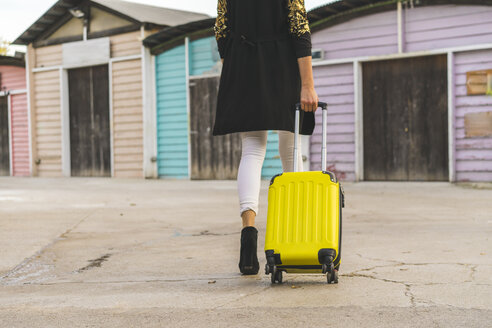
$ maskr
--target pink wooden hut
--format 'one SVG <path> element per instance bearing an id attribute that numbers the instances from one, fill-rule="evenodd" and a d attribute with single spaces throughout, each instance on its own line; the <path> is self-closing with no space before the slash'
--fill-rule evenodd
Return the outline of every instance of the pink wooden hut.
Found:
<path id="1" fill-rule="evenodd" d="M 313 63 L 317 90 L 321 99 L 328 102 L 328 165 L 340 178 L 350 181 L 492 181 L 492 1 L 426 0 L 400 1 L 354 1 L 340 0 L 312 10 L 310 16 L 314 54 L 318 57 Z M 317 126 L 311 141 L 311 169 L 319 169 L 319 147 L 321 140 L 321 113 L 317 112 Z"/>
<path id="2" fill-rule="evenodd" d="M 0 176 L 30 176 L 29 128 L 27 98 L 26 81 L 25 62 L 23 56 L 10 57 L 8 56 L 0 56 Z"/>

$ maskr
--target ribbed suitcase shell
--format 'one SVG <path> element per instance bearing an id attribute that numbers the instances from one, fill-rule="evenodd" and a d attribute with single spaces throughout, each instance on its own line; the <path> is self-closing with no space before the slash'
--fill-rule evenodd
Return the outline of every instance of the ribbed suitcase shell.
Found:
<path id="1" fill-rule="evenodd" d="M 268 206 L 265 251 L 273 250 L 275 254 L 280 254 L 281 264 L 277 264 L 278 269 L 288 272 L 321 272 L 321 264 L 318 259 L 318 252 L 322 249 L 332 249 L 336 251 L 336 260 L 334 265 L 338 267 L 340 259 L 339 254 L 341 226 L 341 203 L 340 186 L 333 173 L 318 171 L 309 171 L 305 172 L 285 172 L 273 178 L 268 192 Z"/>

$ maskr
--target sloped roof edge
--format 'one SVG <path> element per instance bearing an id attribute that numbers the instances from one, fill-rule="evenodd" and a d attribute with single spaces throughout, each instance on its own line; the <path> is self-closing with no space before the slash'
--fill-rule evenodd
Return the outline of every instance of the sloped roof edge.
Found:
<path id="1" fill-rule="evenodd" d="M 208 18 L 202 20 L 176 26 L 166 28 L 156 33 L 149 36 L 143 40 L 144 45 L 152 49 L 152 53 L 155 54 L 162 52 L 163 46 L 169 42 L 171 42 L 176 39 L 182 39 L 187 36 L 197 33 L 202 32 L 206 33 L 212 29 L 215 23 L 215 18 Z"/>
<path id="2" fill-rule="evenodd" d="M 25 59 L 22 57 L 4 56 L 0 56 L 0 66 L 15 66 L 25 68 Z"/>
<path id="3" fill-rule="evenodd" d="M 143 23 L 150 23 L 158 25 L 171 26 L 178 25 L 210 17 L 208 15 L 200 13 L 188 11 L 142 4 L 119 0 L 91 0 L 94 2 L 130 17 Z"/>
<path id="4" fill-rule="evenodd" d="M 398 2 L 402 2 L 404 5 L 416 7 L 436 5 L 447 5 L 451 4 L 460 5 L 492 5 L 492 0 L 404 0 L 340 0 L 312 9 L 309 13 L 312 32 L 331 26 L 336 25 L 355 18 L 395 9 Z"/>
<path id="5" fill-rule="evenodd" d="M 22 45 L 27 45 L 37 40 L 46 30 L 50 28 L 66 15 L 69 9 L 76 7 L 85 3 L 93 4 L 105 8 L 111 12 L 118 12 L 121 16 L 126 17 L 131 21 L 142 24 L 153 24 L 162 27 L 177 25 L 204 18 L 209 16 L 204 14 L 186 11 L 146 5 L 124 1 L 116 0 L 59 0 L 14 41 L 13 44 Z"/>
<path id="6" fill-rule="evenodd" d="M 379 12 L 396 9 L 396 2 L 411 3 L 407 0 L 339 0 L 312 9 L 308 12 L 308 16 L 312 31 L 315 31 L 347 21 L 354 18 Z M 143 41 L 144 45 L 152 49 L 152 53 L 156 55 L 168 49 L 168 45 L 175 43 L 187 36 L 200 34 L 202 32 L 206 35 L 205 31 L 210 31 L 213 27 L 216 18 L 210 18 L 204 20 L 166 28 L 148 37 Z M 470 5 L 492 5 L 492 0 L 413 0 L 412 5 L 417 6 L 455 4 Z"/>

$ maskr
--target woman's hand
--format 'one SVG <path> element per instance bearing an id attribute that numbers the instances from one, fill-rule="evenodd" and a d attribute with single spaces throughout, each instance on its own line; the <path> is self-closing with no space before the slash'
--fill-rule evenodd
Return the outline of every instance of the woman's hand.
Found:
<path id="1" fill-rule="evenodd" d="M 301 93 L 301 109 L 307 112 L 314 112 L 316 111 L 318 107 L 318 103 L 319 99 L 316 92 L 314 88 L 314 86 L 302 86 Z"/>
<path id="2" fill-rule="evenodd" d="M 310 112 L 315 112 L 318 107 L 318 103 L 319 99 L 314 88 L 314 82 L 312 68 L 312 58 L 313 57 L 309 56 L 298 58 L 299 71 L 302 83 L 301 93 L 300 97 L 301 101 L 301 107 L 303 111 Z"/>

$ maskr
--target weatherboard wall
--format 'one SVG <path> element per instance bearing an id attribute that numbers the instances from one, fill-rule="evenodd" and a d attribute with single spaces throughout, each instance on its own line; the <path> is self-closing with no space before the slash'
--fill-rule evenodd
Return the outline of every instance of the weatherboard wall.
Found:
<path id="1" fill-rule="evenodd" d="M 346 64 L 334 65 L 319 67 L 314 70 L 314 77 L 316 81 L 316 90 L 321 101 L 327 102 L 328 106 L 327 119 L 327 169 L 336 173 L 338 178 L 351 181 L 355 180 L 355 125 L 354 92 L 353 64 Z M 315 114 L 316 124 L 311 141 L 310 149 L 311 151 L 311 170 L 321 170 L 322 120 L 322 110 L 317 110 Z"/>
<path id="2" fill-rule="evenodd" d="M 192 41 L 189 43 L 190 63 L 190 76 L 198 76 L 207 73 L 217 62 L 220 58 L 217 50 L 216 41 L 214 37 L 208 37 Z"/>
<path id="3" fill-rule="evenodd" d="M 16 66 L 6 65 L 0 65 L 1 83 L 1 91 L 17 91 L 26 89 L 26 81 L 25 68 Z"/>
<path id="4" fill-rule="evenodd" d="M 110 41 L 111 49 L 110 47 L 111 57 L 114 58 L 123 57 L 127 56 L 138 55 L 141 53 L 142 42 L 141 41 L 141 34 L 140 30 L 135 32 L 125 33 L 111 36 Z"/>
<path id="5" fill-rule="evenodd" d="M 492 181 L 492 136 L 474 137 L 466 137 L 465 124 L 465 115 L 473 113 L 492 112 L 492 96 L 488 95 L 467 95 L 466 76 L 466 72 L 487 69 L 492 69 L 492 49 L 485 50 L 456 53 L 454 63 L 455 74 L 454 79 L 455 91 L 455 141 L 456 153 L 455 157 L 456 165 L 456 177 L 458 181 Z"/>
<path id="6" fill-rule="evenodd" d="M 492 42 L 492 6 L 464 5 L 440 5 L 442 6 L 422 7 L 404 10 L 404 17 L 405 49 L 407 52 L 428 50 L 451 47 L 472 45 L 488 43 Z"/>
<path id="7" fill-rule="evenodd" d="M 32 122 L 34 126 L 33 132 L 34 136 L 33 150 L 36 155 L 34 159 L 36 167 L 37 176 L 44 177 L 58 177 L 62 176 L 62 139 L 60 85 L 60 71 L 56 68 L 55 70 L 36 72 L 32 81 L 33 95 L 33 108 Z"/>
<path id="8" fill-rule="evenodd" d="M 12 176 L 30 176 L 30 167 L 29 160 L 30 156 L 29 151 L 29 140 L 27 100 L 27 93 L 12 95 L 11 98 L 11 136 L 10 134 L 12 151 L 11 155 L 12 157 Z"/>
<path id="9" fill-rule="evenodd" d="M 14 176 L 30 176 L 29 157 L 29 142 L 28 119 L 27 106 L 26 77 L 25 68 L 16 66 L 6 65 L 0 65 L 0 70 L 1 80 L 0 91 L 5 91 L 9 94 L 10 100 L 10 131 L 9 139 L 11 150 L 10 156 L 11 158 L 11 174 Z"/>
<path id="10" fill-rule="evenodd" d="M 313 49 L 323 49 L 325 52 L 325 59 L 335 59 L 374 55 L 380 55 L 394 53 L 398 52 L 397 21 L 397 16 L 395 11 L 391 11 L 360 17 L 319 31 L 313 32 L 312 39 Z"/>
<path id="11" fill-rule="evenodd" d="M 112 127 L 113 177 L 120 177 L 143 178 L 143 102 L 142 61 L 139 57 L 142 53 L 141 33 L 139 31 L 110 36 L 111 61 L 107 63 L 111 68 L 112 75 L 109 77 L 111 81 Z M 62 120 L 61 108 L 66 96 L 62 91 L 62 84 L 64 67 L 62 61 L 62 44 L 37 48 L 29 47 L 31 76 L 31 109 L 32 139 L 34 175 L 55 177 L 63 176 L 62 149 Z"/>
<path id="12" fill-rule="evenodd" d="M 188 178 L 188 123 L 186 85 L 185 54 L 185 47 L 182 45 L 163 53 L 156 57 L 156 74 L 157 130 L 157 157 L 158 175 L 161 177 L 180 178 Z"/>
<path id="13" fill-rule="evenodd" d="M 112 63 L 112 72 L 113 134 L 113 139 L 114 177 L 122 177 L 143 178 L 143 132 L 142 77 L 142 69 L 141 59 L 122 61 Z"/>

